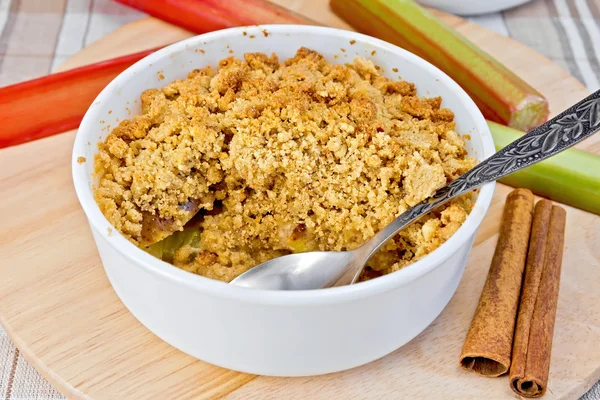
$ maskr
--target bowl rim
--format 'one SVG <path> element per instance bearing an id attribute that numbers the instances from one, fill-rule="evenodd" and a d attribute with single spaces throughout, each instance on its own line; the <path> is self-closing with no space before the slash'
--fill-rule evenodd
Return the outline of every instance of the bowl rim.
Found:
<path id="1" fill-rule="evenodd" d="M 399 47 L 367 35 L 335 28 L 303 25 L 260 25 L 249 27 L 245 26 L 225 29 L 195 36 L 172 44 L 143 58 L 118 75 L 101 91 L 85 114 L 75 137 L 72 156 L 72 175 L 77 197 L 95 234 L 100 235 L 114 250 L 140 268 L 172 283 L 221 298 L 261 304 L 281 305 L 314 306 L 352 301 L 403 286 L 439 267 L 475 234 L 490 205 L 495 186 L 494 182 L 483 185 L 471 212 L 459 229 L 444 243 L 420 260 L 403 269 L 360 284 L 322 289 L 299 291 L 277 291 L 240 287 L 187 272 L 152 256 L 136 246 L 117 231 L 103 215 L 94 199 L 86 170 L 78 161 L 78 156 L 86 153 L 87 133 L 96 131 L 97 104 L 109 101 L 115 88 L 120 87 L 135 75 L 137 70 L 147 67 L 157 60 L 168 57 L 171 53 L 183 51 L 201 42 L 213 41 L 238 35 L 250 29 L 266 29 L 272 33 L 317 34 L 328 36 L 338 36 L 342 39 L 359 41 L 388 50 L 396 56 L 417 64 L 431 75 L 436 76 L 440 83 L 453 90 L 475 123 L 475 133 L 481 137 L 483 150 L 479 160 L 487 158 L 495 152 L 493 140 L 485 119 L 473 101 L 459 85 L 441 70 L 417 56 Z"/>

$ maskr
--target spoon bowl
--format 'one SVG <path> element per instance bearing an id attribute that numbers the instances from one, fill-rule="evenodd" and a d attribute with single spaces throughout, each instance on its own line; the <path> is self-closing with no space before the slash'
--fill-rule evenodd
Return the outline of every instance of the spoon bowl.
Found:
<path id="1" fill-rule="evenodd" d="M 332 286 L 343 276 L 346 271 L 348 263 L 354 258 L 354 252 L 310 252 L 287 255 L 270 260 L 255 267 L 235 278 L 231 283 L 239 286 L 270 290 L 307 290 Z"/>

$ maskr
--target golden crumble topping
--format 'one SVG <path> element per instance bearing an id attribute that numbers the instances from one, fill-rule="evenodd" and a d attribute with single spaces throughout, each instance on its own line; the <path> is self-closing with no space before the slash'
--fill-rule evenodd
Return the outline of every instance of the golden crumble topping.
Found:
<path id="1" fill-rule="evenodd" d="M 441 98 L 418 98 L 414 84 L 382 77 L 371 61 L 358 57 L 350 65 L 331 65 L 317 52 L 301 47 L 295 57 L 280 63 L 275 55 L 245 54 L 244 61 L 230 57 L 221 61 L 216 71 L 209 67 L 191 72 L 186 80 L 172 82 L 160 90 L 150 89 L 141 94 L 142 114 L 119 124 L 99 147 L 95 162 L 99 183 L 94 195 L 104 215 L 124 236 L 159 257 L 182 268 L 215 279 L 229 281 L 246 270 L 273 257 L 300 251 L 353 249 L 363 243 L 409 207 L 433 194 L 436 190 L 474 166 L 475 160 L 467 155 L 463 139 L 454 131 L 453 112 L 441 107 Z M 366 279 L 400 269 L 434 250 L 458 229 L 471 209 L 471 197 L 465 196 L 422 218 L 401 233 L 374 256 L 362 278 Z"/>

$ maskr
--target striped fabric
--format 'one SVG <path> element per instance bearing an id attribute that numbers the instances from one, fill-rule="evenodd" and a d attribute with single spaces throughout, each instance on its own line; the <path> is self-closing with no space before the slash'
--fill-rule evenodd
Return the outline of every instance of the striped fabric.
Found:
<path id="1" fill-rule="evenodd" d="M 140 18 L 145 15 L 111 0 L 0 0 L 0 28 L 2 32 L 0 38 L 0 86 L 6 85 L 48 74 L 59 64 L 86 46 L 122 25 Z"/>
<path id="2" fill-rule="evenodd" d="M 0 87 L 47 74 L 63 61 L 89 44 L 124 24 L 140 18 L 145 15 L 109 0 L 0 0 Z M 509 36 L 529 46 L 560 65 L 582 82 L 592 91 L 600 88 L 600 0 L 535 0 L 525 5 L 505 12 L 470 18 L 475 22 L 504 35 Z M 62 395 L 38 374 L 19 353 L 4 331 L 0 327 L 0 400 L 64 399 Z M 594 386 L 581 400 L 600 400 L 600 383 Z"/>
<path id="3" fill-rule="evenodd" d="M 502 16 L 498 16 L 500 26 L 504 25 L 507 34 L 546 56 L 561 66 L 586 85 L 591 92 L 600 88 L 600 0 L 537 0 L 517 8 L 504 12 Z"/>

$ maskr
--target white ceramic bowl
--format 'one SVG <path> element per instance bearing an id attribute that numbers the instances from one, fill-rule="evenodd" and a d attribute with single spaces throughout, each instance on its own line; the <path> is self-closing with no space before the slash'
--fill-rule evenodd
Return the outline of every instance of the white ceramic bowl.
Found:
<path id="1" fill-rule="evenodd" d="M 496 12 L 522 5 L 532 0 L 419 0 L 420 3 L 426 6 L 437 8 L 444 11 L 464 16 L 471 16 Z"/>
<path id="2" fill-rule="evenodd" d="M 482 160 L 494 153 L 494 148 L 490 132 L 482 115 L 467 94 L 444 73 L 416 56 L 386 42 L 353 32 L 321 27 L 282 25 L 267 25 L 223 30 L 198 36 L 172 45 L 149 56 L 124 71 L 102 91 L 84 117 L 75 140 L 72 165 L 76 192 L 87 217 L 107 275 L 120 299 L 138 320 L 159 337 L 186 353 L 213 364 L 235 370 L 264 375 L 293 376 L 323 374 L 359 366 L 386 355 L 408 342 L 426 328 L 440 313 L 452 296 L 461 278 L 475 234 L 489 206 L 494 188 L 493 182 L 484 186 L 470 215 L 461 228 L 444 244 L 422 260 L 398 272 L 356 285 L 321 290 L 288 292 L 255 290 L 233 286 L 186 272 L 161 261 L 140 250 L 110 226 L 93 199 L 93 161 L 97 143 L 107 136 L 107 125 L 116 126 L 119 120 L 130 118 L 127 108 L 136 113 L 140 112 L 138 97 L 144 89 L 162 86 L 175 79 L 184 78 L 189 70 L 210 64 L 214 66 L 232 50 L 237 57 L 246 52 L 276 52 L 281 60 L 293 56 L 299 47 L 305 46 L 322 53 L 332 63 L 350 62 L 355 55 L 367 56 L 391 76 L 399 75 L 416 84 L 420 95 L 443 95 L 443 105 L 455 111 L 458 132 L 471 134 L 470 153 Z M 76 161 L 82 155 L 87 161 L 81 164 Z M 399 68 L 399 74 L 392 73 L 392 68 Z M 164 80 L 158 80 L 158 74 L 164 75 Z"/>

